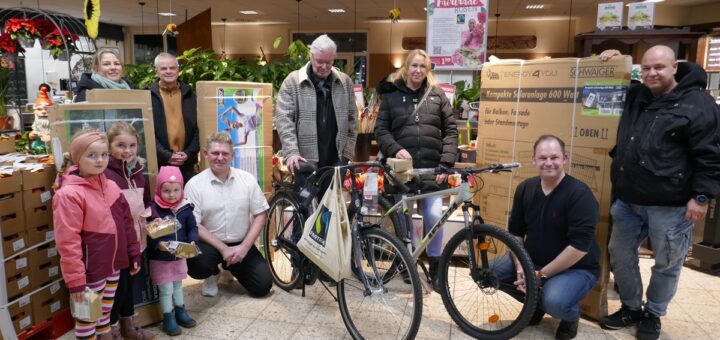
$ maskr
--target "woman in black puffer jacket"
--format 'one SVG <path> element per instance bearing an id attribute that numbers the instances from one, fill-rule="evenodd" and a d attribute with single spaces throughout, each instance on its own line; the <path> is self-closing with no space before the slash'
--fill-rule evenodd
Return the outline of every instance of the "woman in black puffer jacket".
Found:
<path id="1" fill-rule="evenodd" d="M 453 167 L 457 156 L 458 134 L 450 103 L 444 92 L 438 87 L 430 68 L 430 59 L 425 51 L 417 49 L 410 52 L 402 67 L 392 74 L 378 86 L 378 92 L 383 96 L 375 128 L 375 135 L 380 150 L 385 157 L 412 159 L 414 168 Z M 418 201 L 422 215 L 425 233 L 436 223 L 442 212 L 442 197 L 433 197 Z M 442 228 L 427 248 L 431 278 L 435 287 L 437 278 L 437 264 L 442 251 Z M 446 173 L 435 176 L 424 177 L 415 183 L 415 189 L 422 192 L 437 191 L 447 180 Z"/>

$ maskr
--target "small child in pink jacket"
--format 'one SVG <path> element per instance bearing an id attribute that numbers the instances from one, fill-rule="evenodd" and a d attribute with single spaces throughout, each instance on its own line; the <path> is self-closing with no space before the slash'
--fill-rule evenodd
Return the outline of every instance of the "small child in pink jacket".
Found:
<path id="1" fill-rule="evenodd" d="M 129 206 L 117 184 L 107 179 L 103 173 L 109 163 L 108 139 L 104 134 L 94 131 L 82 131 L 73 138 L 70 147 L 70 155 L 74 165 L 61 178 L 61 185 L 53 199 L 53 213 L 56 243 L 60 256 L 61 269 L 65 282 L 71 293 L 71 300 L 81 302 L 86 287 L 94 291 L 102 296 L 102 315 L 100 319 L 91 321 L 75 320 L 75 334 L 77 338 L 108 337 L 110 331 L 109 318 L 119 277 L 119 270 L 130 267 L 131 274 L 140 270 L 140 256 L 139 245 L 135 232 Z"/>

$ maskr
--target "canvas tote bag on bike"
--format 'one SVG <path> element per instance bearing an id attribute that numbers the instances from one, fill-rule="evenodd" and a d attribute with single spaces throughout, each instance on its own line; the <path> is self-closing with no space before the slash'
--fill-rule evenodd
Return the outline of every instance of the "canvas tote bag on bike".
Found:
<path id="1" fill-rule="evenodd" d="M 340 170 L 336 166 L 331 184 L 326 192 L 317 208 L 304 224 L 303 234 L 297 245 L 300 251 L 332 279 L 338 281 L 352 276 L 351 261 L 351 239 L 350 224 L 343 194 Z"/>

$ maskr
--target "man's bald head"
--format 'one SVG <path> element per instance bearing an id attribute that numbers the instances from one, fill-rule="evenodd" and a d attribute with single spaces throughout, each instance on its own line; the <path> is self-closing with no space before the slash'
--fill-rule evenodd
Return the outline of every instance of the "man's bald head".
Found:
<path id="1" fill-rule="evenodd" d="M 652 93 L 656 96 L 671 92 L 677 84 L 675 80 L 675 75 L 677 71 L 677 63 L 674 51 L 669 47 L 662 45 L 656 45 L 647 50 L 643 56 L 641 64 L 642 68 L 642 77 L 644 85 L 650 89 Z"/>

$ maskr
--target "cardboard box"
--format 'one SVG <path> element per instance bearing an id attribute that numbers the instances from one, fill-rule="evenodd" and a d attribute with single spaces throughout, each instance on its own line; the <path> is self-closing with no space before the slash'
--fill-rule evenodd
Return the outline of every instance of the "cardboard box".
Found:
<path id="1" fill-rule="evenodd" d="M 5 268 L 5 273 L 6 277 L 10 277 L 14 276 L 24 270 L 29 270 L 29 258 L 28 254 L 24 254 L 6 261 L 4 264 Z"/>
<path id="2" fill-rule="evenodd" d="M 83 129 L 86 125 L 106 132 L 112 124 L 120 120 L 133 124 L 141 138 L 138 149 L 138 156 L 147 160 L 146 166 L 150 179 L 151 195 L 154 191 L 154 180 L 158 169 L 155 142 L 155 130 L 151 107 L 144 103 L 123 101 L 123 103 L 103 102 L 87 102 L 71 104 L 54 105 L 48 108 L 48 113 L 51 126 L 51 133 L 60 139 L 63 151 L 68 151 L 71 140 L 75 133 Z M 128 92 L 128 96 L 133 94 Z"/>
<path id="3" fill-rule="evenodd" d="M 23 209 L 28 210 L 38 207 L 42 207 L 51 204 L 52 200 L 53 193 L 52 186 L 42 186 L 27 190 L 22 190 L 23 204 Z"/>
<path id="4" fill-rule="evenodd" d="M 22 196 L 22 192 L 14 192 L 0 195 L 0 216 L 2 216 L 18 212 L 18 211 L 22 210 L 23 205 Z"/>
<path id="5" fill-rule="evenodd" d="M 33 319 L 36 325 L 37 324 L 48 319 L 63 309 L 68 308 L 69 306 L 69 294 L 67 289 L 62 282 L 57 282 L 45 288 L 44 288 L 33 295 L 32 304 Z"/>
<path id="6" fill-rule="evenodd" d="M 29 269 L 25 269 L 13 276 L 6 276 L 6 286 L 8 301 L 11 301 L 20 297 L 20 295 L 31 291 L 31 282 L 30 271 Z"/>
<path id="7" fill-rule="evenodd" d="M 28 229 L 32 227 L 49 225 L 52 226 L 53 216 L 51 203 L 46 203 L 46 204 L 36 207 L 25 209 L 24 213 L 25 225 Z"/>
<path id="8" fill-rule="evenodd" d="M 629 85 L 631 65 L 630 57 L 617 58 L 603 63 L 596 57 L 581 59 L 574 58 L 526 61 L 505 61 L 485 64 L 481 74 L 482 79 L 477 148 L 477 160 L 478 164 L 520 162 L 522 167 L 509 174 L 483 174 L 484 188 L 475 198 L 487 223 L 506 226 L 516 186 L 524 180 L 539 175 L 532 163 L 533 145 L 538 137 L 545 134 L 555 135 L 564 140 L 568 163 L 565 169 L 567 173 L 588 185 L 599 203 L 600 222 L 596 228 L 596 236 L 601 252 L 601 275 L 597 285 L 581 303 L 582 313 L 596 320 L 607 311 L 607 295 L 604 289 L 609 277 L 607 250 L 611 188 L 609 175 L 611 160 L 607 153 L 615 145 L 617 126 L 624 104 L 626 90 Z"/>
<path id="9" fill-rule="evenodd" d="M 11 153 L 16 151 L 15 146 L 15 136 L 13 135 L 1 135 L 0 138 L 0 154 L 2 154 Z"/>
<path id="10" fill-rule="evenodd" d="M 25 231 L 21 231 L 13 235 L 4 236 L 2 237 L 3 241 L 2 243 L 3 251 L 4 258 L 7 258 L 19 252 L 28 247 L 27 236 Z"/>
<path id="11" fill-rule="evenodd" d="M 4 175 L 0 176 L 0 195 L 5 195 L 5 194 L 17 192 L 21 190 L 21 175 L 17 172 L 15 172 L 11 175 Z"/>
<path id="12" fill-rule="evenodd" d="M 57 174 L 56 169 L 54 165 L 45 165 L 43 169 L 35 171 L 23 170 L 20 171 L 22 179 L 22 190 L 31 190 L 37 188 L 43 188 L 47 190 L 51 188 L 54 183 Z"/>
<path id="13" fill-rule="evenodd" d="M 48 224 L 43 225 L 30 227 L 26 228 L 28 247 L 31 247 L 40 243 L 54 239 L 54 230 L 52 226 Z M 31 252 L 36 251 L 32 250 Z"/>
<path id="14" fill-rule="evenodd" d="M 41 264 L 50 262 L 55 259 L 59 260 L 59 256 L 54 241 L 45 244 L 40 246 L 30 251 L 28 255 L 31 266 L 38 266 Z"/>
<path id="15" fill-rule="evenodd" d="M 61 274 L 59 262 L 59 258 L 55 258 L 48 262 L 32 267 L 30 274 L 31 290 L 34 290 L 54 281 L 61 278 Z"/>
<path id="16" fill-rule="evenodd" d="M 8 306 L 8 310 L 11 316 L 22 312 L 23 309 L 27 307 L 31 307 L 32 300 L 32 296 L 27 295 L 29 296 L 24 296 L 19 299 L 14 303 Z"/>
<path id="17" fill-rule="evenodd" d="M 21 231 L 25 229 L 24 213 L 15 211 L 7 214 L 0 215 L 0 230 L 3 237 L 16 234 Z"/>
<path id="18" fill-rule="evenodd" d="M 254 175 L 263 191 L 272 192 L 272 153 L 273 119 L 272 84 L 244 82 L 220 81 L 200 81 L 196 83 L 198 123 L 201 144 L 204 144 L 208 136 L 212 133 L 220 131 L 228 132 L 231 136 L 235 145 L 235 157 L 232 166 L 245 170 Z M 201 169 L 205 169 L 207 165 L 201 154 Z"/>
<path id="19" fill-rule="evenodd" d="M 10 315 L 12 323 L 14 327 L 16 333 L 19 333 L 31 327 L 33 323 L 32 322 L 32 308 L 30 303 L 22 308 L 20 308 Z"/>
<path id="20" fill-rule="evenodd" d="M 150 90 L 133 90 L 99 89 L 86 91 L 86 100 L 90 103 L 102 103 L 127 104 L 131 103 L 139 107 L 143 107 L 145 111 L 149 112 L 152 120 L 152 102 Z M 151 193 L 151 198 L 154 193 L 156 185 L 156 175 L 159 167 L 156 163 L 154 167 L 148 164 L 149 174 L 149 189 Z M 154 137 L 153 137 L 152 148 L 147 150 L 153 150 L 153 156 L 156 160 L 156 149 Z M 152 121 L 151 130 L 154 136 L 154 123 Z M 201 147 L 204 141 L 200 141 Z"/>

